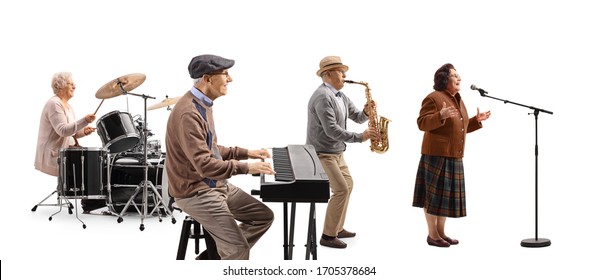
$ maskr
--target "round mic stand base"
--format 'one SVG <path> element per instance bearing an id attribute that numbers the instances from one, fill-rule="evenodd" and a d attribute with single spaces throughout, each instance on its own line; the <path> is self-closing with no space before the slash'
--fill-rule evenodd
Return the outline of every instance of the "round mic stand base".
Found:
<path id="1" fill-rule="evenodd" d="M 551 245 L 551 241 L 549 239 L 543 238 L 531 238 L 529 239 L 525 239 L 521 241 L 521 246 L 524 247 L 533 248 L 546 247 Z"/>

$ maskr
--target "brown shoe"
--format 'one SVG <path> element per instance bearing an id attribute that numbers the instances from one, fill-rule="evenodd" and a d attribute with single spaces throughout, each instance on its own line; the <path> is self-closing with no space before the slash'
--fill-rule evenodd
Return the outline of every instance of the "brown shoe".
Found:
<path id="1" fill-rule="evenodd" d="M 347 246 L 347 244 L 339 239 L 335 237 L 336 238 L 325 240 L 327 239 L 321 238 L 320 241 L 320 245 L 333 248 L 346 248 Z"/>
<path id="2" fill-rule="evenodd" d="M 450 243 L 449 243 L 443 239 L 437 240 L 435 240 L 431 238 L 428 236 L 427 238 L 427 242 L 430 246 L 443 247 L 450 247 Z"/>
<path id="3" fill-rule="evenodd" d="M 349 238 L 357 236 L 355 235 L 357 234 L 353 232 L 349 232 L 349 231 L 343 229 L 343 230 L 338 233 L 337 237 L 340 238 Z"/>
<path id="4" fill-rule="evenodd" d="M 448 237 L 442 238 L 450 244 L 452 245 L 456 245 L 460 243 L 459 242 L 457 239 L 453 239 L 447 236 Z"/>

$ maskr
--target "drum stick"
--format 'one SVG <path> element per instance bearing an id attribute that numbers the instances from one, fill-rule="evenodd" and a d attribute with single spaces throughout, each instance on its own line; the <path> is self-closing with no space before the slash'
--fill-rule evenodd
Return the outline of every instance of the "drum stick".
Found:
<path id="1" fill-rule="evenodd" d="M 101 103 L 99 104 L 95 112 L 94 111 L 94 115 L 95 115 L 104 101 L 106 99 L 102 99 Z"/>

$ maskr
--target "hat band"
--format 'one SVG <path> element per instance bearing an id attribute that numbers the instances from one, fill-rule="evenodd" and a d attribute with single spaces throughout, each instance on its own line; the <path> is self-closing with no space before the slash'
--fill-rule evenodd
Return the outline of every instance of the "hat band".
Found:
<path id="1" fill-rule="evenodd" d="M 333 66 L 340 65 L 342 66 L 344 64 L 340 63 L 333 63 L 331 64 L 326 65 L 323 67 L 322 68 Z"/>

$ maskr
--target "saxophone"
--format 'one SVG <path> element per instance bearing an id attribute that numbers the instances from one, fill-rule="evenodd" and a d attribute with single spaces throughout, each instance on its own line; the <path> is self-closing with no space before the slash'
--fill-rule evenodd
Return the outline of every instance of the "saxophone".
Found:
<path id="1" fill-rule="evenodd" d="M 384 153 L 389 149 L 388 140 L 388 124 L 390 120 L 382 116 L 378 119 L 377 113 L 375 107 L 373 107 L 373 102 L 368 84 L 368 83 L 349 80 L 345 80 L 344 83 L 359 84 L 365 86 L 365 90 L 367 102 L 366 105 L 369 112 L 369 117 L 368 126 L 375 129 L 378 133 L 380 137 L 376 140 L 374 139 L 370 139 L 370 148 L 372 152 L 376 152 L 380 154 Z"/>

